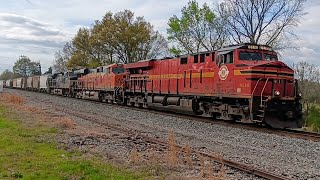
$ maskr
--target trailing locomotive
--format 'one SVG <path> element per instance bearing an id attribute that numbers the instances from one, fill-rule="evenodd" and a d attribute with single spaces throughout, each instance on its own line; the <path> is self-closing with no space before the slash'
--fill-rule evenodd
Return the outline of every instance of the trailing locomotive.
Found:
<path id="1" fill-rule="evenodd" d="M 217 119 L 247 123 L 255 123 L 270 126 L 274 128 L 299 128 L 303 125 L 302 112 L 302 107 L 300 103 L 301 95 L 298 91 L 298 87 L 293 70 L 284 63 L 278 60 L 277 54 L 268 46 L 248 44 L 241 44 L 224 47 L 216 51 L 181 56 L 170 58 L 145 60 L 128 64 L 114 64 L 93 69 L 83 69 L 75 71 L 56 74 L 48 81 L 48 92 L 68 96 L 86 99 L 96 99 L 104 102 L 113 103 L 178 112 L 207 116 L 211 116 Z M 16 79 L 7 84 L 17 84 Z"/>

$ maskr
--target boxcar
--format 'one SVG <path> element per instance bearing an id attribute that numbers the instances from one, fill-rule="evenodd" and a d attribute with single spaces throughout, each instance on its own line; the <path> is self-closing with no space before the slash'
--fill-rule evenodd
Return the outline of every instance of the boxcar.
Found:
<path id="1" fill-rule="evenodd" d="M 40 81 L 40 76 L 33 76 L 32 79 L 32 90 L 35 91 L 39 91 Z"/>
<path id="2" fill-rule="evenodd" d="M 26 89 L 28 90 L 32 90 L 33 86 L 32 85 L 32 77 L 28 77 L 27 80 L 27 85 Z"/>

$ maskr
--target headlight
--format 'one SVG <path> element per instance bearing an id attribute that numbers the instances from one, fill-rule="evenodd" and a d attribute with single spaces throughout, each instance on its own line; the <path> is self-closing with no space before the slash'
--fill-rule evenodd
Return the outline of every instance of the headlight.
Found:
<path id="1" fill-rule="evenodd" d="M 302 92 L 298 93 L 298 97 L 302 97 L 302 93 L 300 93 Z"/>
<path id="2" fill-rule="evenodd" d="M 275 89 L 274 94 L 275 96 L 279 96 L 280 95 L 280 91 L 276 90 Z"/>

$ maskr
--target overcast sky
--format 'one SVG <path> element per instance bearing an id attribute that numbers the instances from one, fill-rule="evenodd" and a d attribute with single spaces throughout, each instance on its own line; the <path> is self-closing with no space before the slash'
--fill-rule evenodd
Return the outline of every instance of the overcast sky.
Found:
<path id="1" fill-rule="evenodd" d="M 166 33 L 167 23 L 168 19 L 173 15 L 179 15 L 182 7 L 187 4 L 188 0 L 91 0 L 56 0 L 52 1 L 46 0 L 2 0 L 0 8 L 0 72 L 6 69 L 12 69 L 14 62 L 18 59 L 20 55 L 25 55 L 29 57 L 34 61 L 40 61 L 42 65 L 42 72 L 46 71 L 48 67 L 52 65 L 54 57 L 54 52 L 61 49 L 65 43 L 73 37 L 79 27 L 90 26 L 96 20 L 100 20 L 107 11 L 117 12 L 125 9 L 129 9 L 136 13 L 137 16 L 144 16 L 146 20 L 152 23 L 159 32 Z M 299 44 L 301 49 L 283 53 L 283 60 L 289 64 L 303 60 L 319 65 L 318 57 L 320 57 L 320 15 L 320 0 L 309 0 L 306 7 L 307 14 L 296 29 L 297 34 L 300 36 Z M 212 0 L 197 0 L 201 6 L 206 1 L 210 6 L 215 2 Z"/>

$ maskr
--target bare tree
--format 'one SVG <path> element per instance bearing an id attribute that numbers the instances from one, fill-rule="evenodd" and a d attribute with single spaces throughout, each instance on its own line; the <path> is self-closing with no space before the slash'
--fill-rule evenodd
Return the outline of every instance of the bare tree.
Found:
<path id="1" fill-rule="evenodd" d="M 167 30 L 169 40 L 177 44 L 175 47 L 171 48 L 171 52 L 175 54 L 188 53 L 196 53 L 202 51 L 209 51 L 220 48 L 221 46 L 225 44 L 227 37 L 226 30 L 224 26 L 225 22 L 223 22 L 224 19 L 216 16 L 215 12 L 205 3 L 201 8 L 196 1 L 193 0 L 188 3 L 188 5 L 183 7 L 181 11 L 182 16 L 179 18 L 175 15 L 169 19 L 168 23 L 169 27 Z"/>
<path id="2" fill-rule="evenodd" d="M 65 53 L 64 55 L 63 51 L 59 51 L 55 53 L 55 56 L 53 68 L 53 72 L 65 72 L 67 69 L 67 62 L 68 58 L 67 60 Z"/>
<path id="3" fill-rule="evenodd" d="M 278 49 L 288 48 L 293 45 L 287 41 L 296 36 L 293 31 L 294 27 L 298 25 L 301 17 L 305 14 L 304 7 L 307 0 L 226 0 L 222 3 L 221 3 L 218 9 L 220 16 L 226 18 L 228 32 L 233 40 L 237 43 L 241 43 L 248 42 L 256 44 L 266 44 Z"/>
<path id="4" fill-rule="evenodd" d="M 320 72 L 318 68 L 314 65 L 304 61 L 301 61 L 296 64 L 292 65 L 295 72 L 295 77 L 297 78 L 299 85 L 299 89 L 302 94 L 303 100 L 302 98 L 302 102 L 305 108 L 306 108 L 306 112 L 308 112 L 311 105 L 317 101 L 319 101 L 320 97 L 319 90 L 320 92 L 320 83 L 319 85 L 320 77 Z"/>

